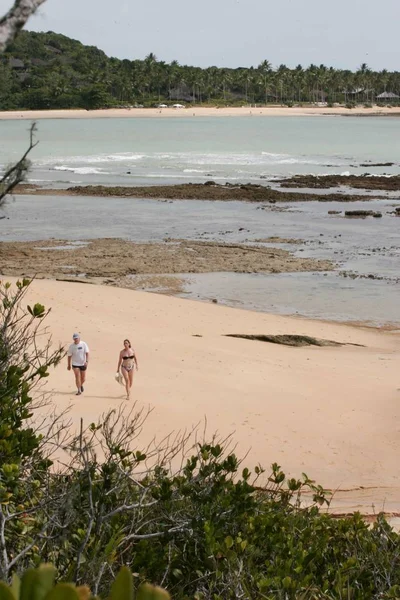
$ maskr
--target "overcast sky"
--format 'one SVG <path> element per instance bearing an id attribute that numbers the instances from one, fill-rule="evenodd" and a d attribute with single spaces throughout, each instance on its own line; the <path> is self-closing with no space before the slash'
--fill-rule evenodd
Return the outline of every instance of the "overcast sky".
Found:
<path id="1" fill-rule="evenodd" d="M 99 47 L 109 55 L 127 59 L 143 58 L 152 51 L 161 60 L 169 62 L 175 59 L 180 63 L 204 67 L 213 65 L 231 67 L 257 65 L 266 58 L 276 67 L 283 63 L 293 67 L 300 63 L 305 67 L 311 63 L 344 68 L 354 69 L 364 62 L 374 69 L 400 70 L 400 46 L 399 42 L 400 0 L 251 0 L 131 0 L 47 0 L 38 13 L 30 21 L 27 28 L 38 31 L 54 31 Z M 12 0 L 0 0 L 0 15 L 10 7 Z"/>

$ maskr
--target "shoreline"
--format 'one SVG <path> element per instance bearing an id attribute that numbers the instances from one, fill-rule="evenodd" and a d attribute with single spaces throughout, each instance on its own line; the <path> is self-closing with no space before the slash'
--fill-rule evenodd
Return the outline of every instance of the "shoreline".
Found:
<path id="1" fill-rule="evenodd" d="M 381 107 L 375 106 L 371 108 L 357 107 L 352 109 L 348 109 L 342 106 L 329 108 L 316 106 L 294 107 L 273 106 L 269 107 L 252 107 L 248 106 L 238 107 L 216 107 L 189 106 L 180 109 L 168 108 L 116 108 L 92 110 L 78 109 L 46 110 L 31 110 L 0 111 L 0 120 L 25 120 L 58 119 L 103 118 L 154 118 L 199 117 L 252 117 L 261 116 L 265 117 L 300 116 L 343 116 L 372 117 L 400 117 L 400 107 Z"/>
<path id="2" fill-rule="evenodd" d="M 50 374 L 48 388 L 59 411 L 70 405 L 73 427 L 78 426 L 81 417 L 86 422 L 96 421 L 104 411 L 123 402 L 123 393 L 113 378 L 114 356 L 109 352 L 119 349 L 120 338 L 131 334 L 141 369 L 135 376 L 133 396 L 139 408 L 150 405 L 153 409 L 141 438 L 141 444 L 154 437 L 159 439 L 172 431 L 182 431 L 207 420 L 207 434 L 212 435 L 217 430 L 222 437 L 233 433 L 240 457 L 247 453 L 246 464 L 250 467 L 260 462 L 267 468 L 276 460 L 290 476 L 305 472 L 318 483 L 335 491 L 330 512 L 351 512 L 357 510 L 369 515 L 381 510 L 391 514 L 400 510 L 398 481 L 394 475 L 397 455 L 400 448 L 396 425 L 400 416 L 397 363 L 400 353 L 400 334 L 354 327 L 341 323 L 333 323 L 267 314 L 126 289 L 41 280 L 33 282 L 28 298 L 52 307 L 48 322 L 54 343 L 67 344 L 72 331 L 78 329 L 91 348 L 92 361 L 84 397 L 76 402 L 71 375 L 61 366 Z M 309 335 L 346 344 L 339 347 L 292 347 L 228 337 L 232 333 Z M 136 307 L 127 324 L 126 309 L 127 305 Z"/>
<path id="3" fill-rule="evenodd" d="M 162 242 L 134 242 L 118 238 L 99 238 L 76 241 L 53 239 L 12 242 L 0 241 L 0 256 L 1 262 L 0 279 L 22 277 L 37 280 L 81 284 L 91 288 L 100 286 L 137 291 L 172 297 L 262 314 L 266 314 L 334 325 L 341 325 L 369 330 L 400 334 L 400 321 L 390 320 L 379 322 L 366 318 L 362 320 L 349 318 L 345 320 L 292 312 L 287 315 L 276 311 L 246 306 L 238 306 L 218 297 L 217 293 L 195 298 L 186 296 L 186 285 L 191 276 L 221 274 L 243 275 L 250 274 L 267 275 L 337 273 L 337 265 L 332 260 L 317 258 L 301 258 L 292 251 L 270 246 L 167 238 Z M 258 243 L 274 243 L 278 245 L 288 242 L 300 246 L 303 240 L 278 238 L 257 239 Z"/>

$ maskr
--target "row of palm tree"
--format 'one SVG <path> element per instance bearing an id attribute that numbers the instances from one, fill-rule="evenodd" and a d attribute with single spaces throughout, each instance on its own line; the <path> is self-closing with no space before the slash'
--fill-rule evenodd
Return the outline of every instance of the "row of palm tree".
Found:
<path id="1" fill-rule="evenodd" d="M 323 65 L 311 65 L 305 69 L 300 65 L 292 69 L 283 64 L 274 70 L 266 59 L 256 67 L 232 69 L 213 67 L 203 69 L 198 67 L 182 66 L 176 61 L 169 63 L 158 61 L 154 54 L 150 54 L 142 61 L 118 61 L 111 59 L 113 76 L 109 77 L 117 84 L 118 90 L 114 89 L 121 101 L 128 101 L 133 98 L 145 100 L 149 98 L 176 100 L 180 99 L 196 102 L 211 102 L 217 100 L 228 102 L 236 100 L 251 103 L 266 103 L 275 102 L 284 103 L 329 101 L 330 102 L 374 102 L 379 94 L 385 91 L 390 91 L 400 96 L 400 73 L 387 71 L 373 72 L 365 63 L 355 72 L 330 68 Z M 118 73 L 121 78 L 114 78 Z"/>

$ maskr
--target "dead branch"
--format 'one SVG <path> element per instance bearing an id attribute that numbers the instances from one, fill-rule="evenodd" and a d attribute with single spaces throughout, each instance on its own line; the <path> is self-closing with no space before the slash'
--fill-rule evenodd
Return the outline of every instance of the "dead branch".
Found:
<path id="1" fill-rule="evenodd" d="M 0 19 L 0 53 L 5 51 L 7 47 L 14 39 L 17 34 L 24 26 L 30 17 L 35 13 L 37 9 L 46 0 L 15 0 L 14 4 L 10 10 Z"/>
<path id="2" fill-rule="evenodd" d="M 34 141 L 34 135 L 37 129 L 36 123 L 34 122 L 30 125 L 29 136 L 29 146 L 21 158 L 14 164 L 7 169 L 0 179 L 0 207 L 4 202 L 5 197 L 12 192 L 15 187 L 24 180 L 29 169 L 30 163 L 27 157 L 32 150 L 38 143 L 38 141 Z M 0 38 L 1 36 L 1 24 L 0 26 Z"/>

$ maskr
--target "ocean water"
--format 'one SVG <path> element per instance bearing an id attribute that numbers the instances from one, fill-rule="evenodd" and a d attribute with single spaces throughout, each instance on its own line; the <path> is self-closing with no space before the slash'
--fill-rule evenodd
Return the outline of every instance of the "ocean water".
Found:
<path id="1" fill-rule="evenodd" d="M 140 241 L 162 241 L 165 237 L 251 243 L 272 236 L 302 239 L 301 245 L 280 245 L 298 256 L 331 259 L 336 265 L 335 272 L 264 275 L 222 273 L 197 275 L 182 274 L 185 280 L 185 296 L 202 300 L 217 298 L 220 303 L 263 311 L 345 321 L 363 321 L 377 325 L 393 324 L 400 328 L 400 218 L 392 215 L 393 208 L 400 205 L 400 194 L 393 193 L 384 199 L 352 204 L 350 208 L 365 208 L 383 211 L 382 219 L 350 220 L 341 215 L 328 215 L 329 210 L 347 211 L 349 204 L 312 202 L 261 206 L 239 202 L 163 201 L 120 198 L 82 198 L 63 196 L 18 196 L 3 208 L 0 223 L 0 240 L 6 241 L 59 239 L 78 240 L 111 237 Z M 65 187 L 76 184 L 135 185 L 214 181 L 266 182 L 300 173 L 350 173 L 393 174 L 399 172 L 400 152 L 400 118 L 313 117 L 255 117 L 185 118 L 169 119 L 144 118 L 118 119 L 44 120 L 38 122 L 38 145 L 33 151 L 29 180 L 45 187 Z M 0 162 L 2 166 L 16 160 L 27 146 L 29 122 L 0 120 Z M 371 163 L 394 162 L 393 167 L 376 167 Z M 357 278 L 344 277 L 344 270 Z"/>
<path id="2" fill-rule="evenodd" d="M 357 173 L 391 174 L 398 171 L 400 159 L 400 119 L 376 117 L 266 117 L 186 117 L 170 119 L 162 118 L 43 120 L 38 122 L 37 138 L 39 143 L 31 155 L 33 163 L 29 181 L 48 186 L 63 187 L 74 184 L 134 185 L 214 181 L 260 182 L 300 173 Z M 29 122 L 8 120 L 0 122 L 0 165 L 4 165 L 19 157 L 27 145 Z M 395 162 L 394 167 L 373 167 L 369 163 Z"/>

